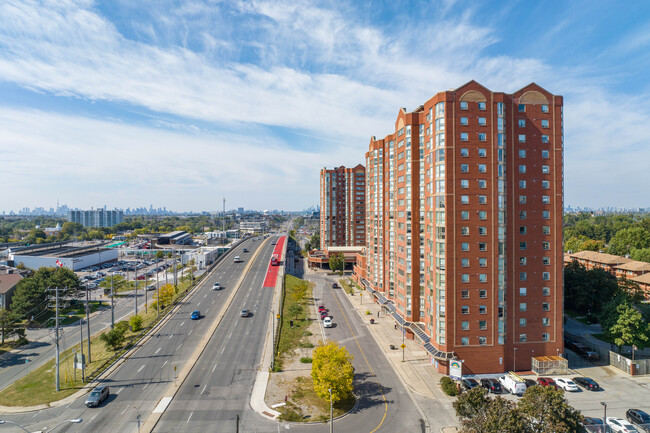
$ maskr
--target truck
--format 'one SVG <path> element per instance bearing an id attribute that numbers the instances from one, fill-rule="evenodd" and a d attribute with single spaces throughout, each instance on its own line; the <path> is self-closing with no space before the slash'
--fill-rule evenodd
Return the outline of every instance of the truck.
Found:
<path id="1" fill-rule="evenodd" d="M 526 389 L 526 385 L 525 380 L 518 375 L 514 372 L 509 372 L 504 375 L 499 377 L 499 381 L 501 384 L 504 390 L 516 395 L 522 395 Z"/>

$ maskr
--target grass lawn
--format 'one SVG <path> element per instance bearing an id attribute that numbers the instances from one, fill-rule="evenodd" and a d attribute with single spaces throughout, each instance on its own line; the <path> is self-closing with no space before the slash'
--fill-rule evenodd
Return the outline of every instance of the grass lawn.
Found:
<path id="1" fill-rule="evenodd" d="M 285 290 L 282 315 L 279 330 L 279 339 L 275 359 L 275 367 L 277 371 L 281 371 L 283 358 L 287 355 L 291 354 L 295 348 L 299 346 L 305 336 L 304 334 L 311 322 L 308 319 L 309 307 L 312 297 L 312 287 L 310 283 L 306 281 L 290 275 L 285 275 Z M 296 316 L 289 314 L 289 307 L 294 304 L 302 305 L 302 313 Z M 305 291 L 302 299 L 296 300 L 295 295 L 301 288 Z M 290 325 L 293 320 L 293 327 Z"/>
<path id="2" fill-rule="evenodd" d="M 30 406 L 50 403 L 64 398 L 75 393 L 86 385 L 81 380 L 81 370 L 76 370 L 76 381 L 73 366 L 73 352 L 79 352 L 79 344 L 62 351 L 60 358 L 60 393 L 55 391 L 55 364 L 54 359 L 5 388 L 0 395 L 0 405 L 9 406 Z M 86 363 L 86 377 L 94 377 L 100 373 L 120 354 L 133 344 L 140 335 L 142 331 L 135 333 L 127 331 L 123 348 L 115 352 L 107 349 L 105 345 L 99 338 L 99 334 L 91 337 L 91 347 L 92 363 Z M 157 318 L 157 311 L 154 303 L 149 305 L 147 313 L 140 314 L 143 318 L 143 329 L 153 324 Z M 174 299 L 180 298 L 185 290 L 190 284 L 189 280 L 179 284 L 179 289 Z M 84 340 L 84 353 L 88 362 L 87 345 L 87 340 Z"/>
<path id="3" fill-rule="evenodd" d="M 354 295 L 355 293 L 354 288 L 352 287 L 347 279 L 341 279 L 340 281 L 339 279 L 339 283 L 343 288 L 343 289 L 351 295 Z"/>
<path id="4" fill-rule="evenodd" d="M 325 422 L 329 420 L 330 403 L 328 399 L 323 399 L 318 396 L 314 390 L 313 385 L 312 378 L 308 376 L 296 377 L 291 387 L 287 405 L 277 408 L 281 412 L 280 419 L 284 420 L 300 422 L 311 422 L 318 421 Z M 355 397 L 351 394 L 346 398 L 333 404 L 333 417 L 341 416 L 351 410 L 355 403 Z M 292 402 L 301 402 L 299 406 Z"/>
<path id="5" fill-rule="evenodd" d="M 13 340 L 11 341 L 6 341 L 4 345 L 0 345 L 0 355 L 1 355 L 14 349 L 21 346 L 23 344 L 20 344 L 18 340 Z"/>

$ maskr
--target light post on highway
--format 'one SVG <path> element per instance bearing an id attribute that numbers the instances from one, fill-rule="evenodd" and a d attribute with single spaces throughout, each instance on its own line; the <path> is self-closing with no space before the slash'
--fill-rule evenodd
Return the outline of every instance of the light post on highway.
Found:
<path id="1" fill-rule="evenodd" d="M 333 407 L 332 394 L 332 390 L 330 387 L 329 391 L 330 397 L 330 433 L 333 433 Z"/>
<path id="2" fill-rule="evenodd" d="M 80 418 L 76 418 L 78 419 L 74 419 L 66 420 L 62 421 L 47 431 L 51 431 L 53 430 L 59 426 L 66 423 L 81 423 L 82 419 Z M 15 422 L 8 420 L 0 420 L 0 425 L 4 424 L 6 423 L 11 424 L 16 426 L 22 430 L 28 433 L 32 433 L 31 432 L 21 425 Z"/>

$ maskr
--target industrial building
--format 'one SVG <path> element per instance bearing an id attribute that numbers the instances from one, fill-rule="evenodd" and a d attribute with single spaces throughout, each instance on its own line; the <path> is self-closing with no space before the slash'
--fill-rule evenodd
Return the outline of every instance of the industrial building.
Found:
<path id="1" fill-rule="evenodd" d="M 15 266 L 22 263 L 26 268 L 37 269 L 41 267 L 52 267 L 61 266 L 76 271 L 91 266 L 107 262 L 118 260 L 118 248 L 107 248 L 108 242 L 87 244 L 80 244 L 72 242 L 60 242 L 58 243 L 44 244 L 22 247 L 13 247 L 9 253 L 9 260 Z"/>
<path id="2" fill-rule="evenodd" d="M 158 236 L 157 243 L 161 245 L 191 245 L 193 241 L 192 236 L 184 231 L 176 231 L 168 233 Z"/>

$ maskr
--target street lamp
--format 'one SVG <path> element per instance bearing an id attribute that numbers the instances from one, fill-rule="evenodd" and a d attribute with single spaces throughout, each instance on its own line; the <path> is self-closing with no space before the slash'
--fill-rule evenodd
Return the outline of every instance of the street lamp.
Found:
<path id="1" fill-rule="evenodd" d="M 604 426 L 604 431 L 608 430 L 607 429 L 607 419 L 606 415 L 607 403 L 605 402 L 600 402 L 601 406 L 602 404 L 604 408 L 604 414 L 603 418 Z"/>
<path id="2" fill-rule="evenodd" d="M 31 432 L 19 424 L 12 421 L 6 420 L 0 420 L 0 425 L 7 423 L 14 425 L 18 427 L 24 431 L 28 433 L 32 433 Z"/>
<path id="3" fill-rule="evenodd" d="M 515 347 L 513 349 L 513 371 L 516 372 L 516 353 L 518 349 L 519 348 Z"/>
<path id="4" fill-rule="evenodd" d="M 77 418 L 75 419 L 65 420 L 60 422 L 50 429 L 47 431 L 51 431 L 53 430 L 59 426 L 68 422 L 71 423 L 81 423 L 82 421 L 82 419 L 81 418 Z"/>
<path id="5" fill-rule="evenodd" d="M 333 433 L 333 407 L 332 394 L 332 390 L 330 387 L 329 391 L 330 397 L 330 433 Z"/>

